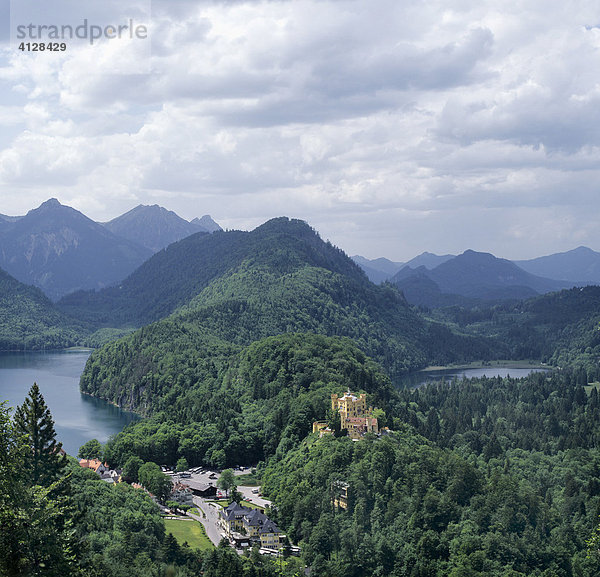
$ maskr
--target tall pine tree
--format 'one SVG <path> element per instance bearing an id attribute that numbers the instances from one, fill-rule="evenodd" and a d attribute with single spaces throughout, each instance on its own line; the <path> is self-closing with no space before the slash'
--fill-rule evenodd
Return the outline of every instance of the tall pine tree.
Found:
<path id="1" fill-rule="evenodd" d="M 16 432 L 24 436 L 29 449 L 25 455 L 24 468 L 29 476 L 28 481 L 34 485 L 48 486 L 59 478 L 67 462 L 66 454 L 61 454 L 62 443 L 57 443 L 53 419 L 37 384 L 33 383 L 28 395 L 23 404 L 16 409 L 14 420 Z"/>
<path id="2" fill-rule="evenodd" d="M 81 575 L 76 563 L 77 546 L 73 529 L 73 511 L 68 502 L 68 496 L 63 494 L 60 480 L 46 487 L 31 483 L 29 467 L 31 450 L 28 439 L 10 418 L 9 409 L 0 401 L 0 576 L 21 577 L 56 577 Z"/>

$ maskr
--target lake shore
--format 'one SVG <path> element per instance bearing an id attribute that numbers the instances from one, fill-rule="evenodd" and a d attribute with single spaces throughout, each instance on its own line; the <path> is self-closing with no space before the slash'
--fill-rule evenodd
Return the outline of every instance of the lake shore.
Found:
<path id="1" fill-rule="evenodd" d="M 438 366 L 429 366 L 418 372 L 429 372 L 449 370 L 481 369 L 499 367 L 521 369 L 550 369 L 554 367 L 536 360 L 526 360 L 505 360 L 483 361 L 475 361 L 470 363 L 442 365 Z"/>

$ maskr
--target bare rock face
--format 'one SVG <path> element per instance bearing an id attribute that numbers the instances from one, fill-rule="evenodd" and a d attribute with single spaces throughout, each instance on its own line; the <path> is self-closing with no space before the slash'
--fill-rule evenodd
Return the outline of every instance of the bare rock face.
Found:
<path id="1" fill-rule="evenodd" d="M 3 217 L 0 229 L 0 266 L 21 282 L 39 287 L 52 299 L 57 299 L 66 294 L 81 289 L 98 289 L 119 282 L 152 255 L 152 251 L 127 239 L 119 237 L 73 208 L 65 206 L 55 199 L 51 199 L 21 217 Z"/>

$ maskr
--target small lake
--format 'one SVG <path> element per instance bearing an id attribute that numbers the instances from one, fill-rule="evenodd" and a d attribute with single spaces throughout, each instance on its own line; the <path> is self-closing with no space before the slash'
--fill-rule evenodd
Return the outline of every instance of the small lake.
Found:
<path id="1" fill-rule="evenodd" d="M 34 382 L 37 383 L 54 420 L 57 440 L 63 443 L 63 448 L 71 455 L 76 456 L 80 446 L 94 437 L 104 444 L 111 435 L 119 432 L 128 424 L 139 417 L 132 413 L 126 412 L 106 402 L 80 393 L 79 388 L 79 380 L 91 351 L 85 350 L 13 353 L 0 353 L 0 401 L 8 400 L 9 407 L 14 407 L 22 404 Z"/>
<path id="2" fill-rule="evenodd" d="M 475 368 L 455 368 L 435 370 L 419 371 L 405 376 L 400 382 L 400 386 L 413 388 L 422 386 L 428 383 L 443 381 L 450 382 L 455 379 L 476 378 L 501 376 L 499 377 L 523 378 L 534 372 L 547 372 L 553 370 L 549 368 L 537 367 L 512 367 L 497 365 L 499 366 L 491 366 Z"/>

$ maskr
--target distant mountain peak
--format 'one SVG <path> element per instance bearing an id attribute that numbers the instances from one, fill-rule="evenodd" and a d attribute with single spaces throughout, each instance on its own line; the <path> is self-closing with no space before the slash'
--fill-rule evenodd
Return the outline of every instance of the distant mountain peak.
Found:
<path id="1" fill-rule="evenodd" d="M 44 202 L 38 207 L 29 211 L 28 214 L 34 212 L 41 212 L 49 210 L 54 210 L 60 208 L 68 208 L 60 203 L 58 199 L 54 198 L 50 198 Z"/>
<path id="2" fill-rule="evenodd" d="M 572 250 L 565 252 L 553 254 L 529 260 L 519 261 L 515 261 L 518 266 L 527 271 L 536 275 L 570 281 L 579 284 L 600 284 L 600 253 L 584 246 L 580 246 Z"/>
<path id="3" fill-rule="evenodd" d="M 199 226 L 211 233 L 214 232 L 223 230 L 221 226 L 212 219 L 211 215 L 204 215 L 200 218 L 194 218 L 191 223 Z"/>
<path id="4" fill-rule="evenodd" d="M 295 234 L 303 233 L 304 234 L 310 233 L 315 235 L 317 234 L 307 222 L 299 219 L 290 218 L 286 216 L 281 216 L 270 219 L 255 229 L 258 232 L 281 232 Z"/>
<path id="5" fill-rule="evenodd" d="M 56 299 L 69 292 L 81 289 L 96 289 L 121 280 L 151 255 L 148 250 L 112 234 L 103 227 L 75 209 L 61 204 L 56 198 L 51 198 L 2 230 L 2 253 L 0 257 L 0 265 L 11 275 L 23 283 L 32 284 L 42 289 L 49 297 Z"/>
<path id="6" fill-rule="evenodd" d="M 104 224 L 107 229 L 119 236 L 138 243 L 155 253 L 171 244 L 196 233 L 209 233 L 208 226 L 202 226 L 194 222 L 189 222 L 179 216 L 174 212 L 158 205 L 146 205 L 140 204 L 122 215 Z M 217 224 L 212 221 L 214 230 L 221 229 Z"/>
<path id="7" fill-rule="evenodd" d="M 487 252 L 476 251 L 472 249 L 467 249 L 459 256 L 470 257 L 475 257 L 489 259 L 498 259 L 498 257 L 496 257 L 492 254 Z"/>

